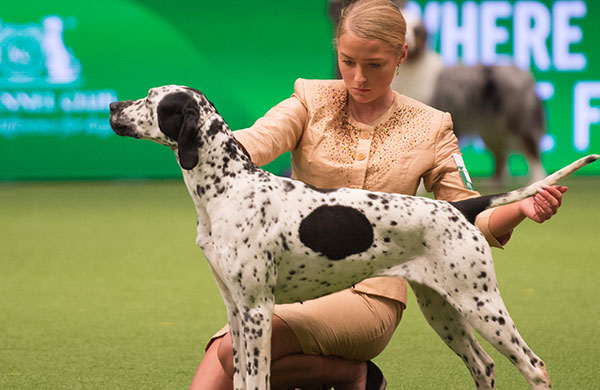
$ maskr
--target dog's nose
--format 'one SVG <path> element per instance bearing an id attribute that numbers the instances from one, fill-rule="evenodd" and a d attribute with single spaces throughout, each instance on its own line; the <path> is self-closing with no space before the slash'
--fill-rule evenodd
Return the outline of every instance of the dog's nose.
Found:
<path id="1" fill-rule="evenodd" d="M 116 111 L 117 111 L 118 107 L 118 102 L 113 102 L 109 104 L 110 108 L 110 112 L 113 113 Z"/>

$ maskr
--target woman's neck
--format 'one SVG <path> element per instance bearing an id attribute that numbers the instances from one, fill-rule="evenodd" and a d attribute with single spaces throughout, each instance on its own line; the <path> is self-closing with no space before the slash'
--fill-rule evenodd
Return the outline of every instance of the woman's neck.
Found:
<path id="1" fill-rule="evenodd" d="M 370 124 L 374 122 L 388 111 L 388 110 L 392 105 L 394 101 L 394 92 L 390 89 L 389 91 L 373 101 L 364 103 L 356 101 L 352 96 L 348 95 L 348 107 L 350 115 L 358 122 L 366 124 Z"/>

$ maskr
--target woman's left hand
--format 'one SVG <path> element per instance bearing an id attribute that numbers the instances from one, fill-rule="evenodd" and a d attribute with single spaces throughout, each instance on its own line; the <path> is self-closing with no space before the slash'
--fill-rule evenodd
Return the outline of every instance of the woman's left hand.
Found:
<path id="1" fill-rule="evenodd" d="M 538 190 L 537 194 L 521 201 L 520 206 L 521 212 L 527 217 L 538 223 L 541 223 L 549 219 L 556 214 L 562 203 L 562 195 L 569 189 L 565 186 L 560 186 L 544 186 Z"/>

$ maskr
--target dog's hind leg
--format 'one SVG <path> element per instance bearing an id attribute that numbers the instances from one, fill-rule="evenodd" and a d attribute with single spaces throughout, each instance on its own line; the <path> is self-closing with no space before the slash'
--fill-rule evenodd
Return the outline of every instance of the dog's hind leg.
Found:
<path id="1" fill-rule="evenodd" d="M 527 380 L 533 390 L 547 390 L 551 388 L 544 362 L 529 348 L 518 332 L 509 314 L 497 289 L 495 280 L 491 277 L 487 280 L 486 291 L 472 290 L 472 294 L 462 294 L 460 301 L 456 300 L 457 305 L 462 308 L 462 313 L 472 326 L 480 335 L 513 363 Z M 455 300 L 453 296 L 450 300 Z"/>
<path id="2" fill-rule="evenodd" d="M 436 291 L 425 285 L 411 282 L 410 284 L 415 294 L 420 308 L 429 324 L 449 347 L 461 358 L 469 370 L 478 390 L 487 390 L 495 388 L 495 363 L 480 345 L 474 336 L 470 326 L 454 307 L 450 304 Z"/>

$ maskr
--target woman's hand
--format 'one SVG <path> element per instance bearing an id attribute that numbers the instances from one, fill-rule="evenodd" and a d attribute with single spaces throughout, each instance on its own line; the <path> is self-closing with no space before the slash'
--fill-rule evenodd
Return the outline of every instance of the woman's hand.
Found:
<path id="1" fill-rule="evenodd" d="M 538 190 L 538 194 L 525 199 L 520 202 L 520 210 L 525 216 L 538 223 L 544 222 L 556 214 L 562 203 L 562 195 L 569 189 L 565 186 L 544 186 Z"/>

